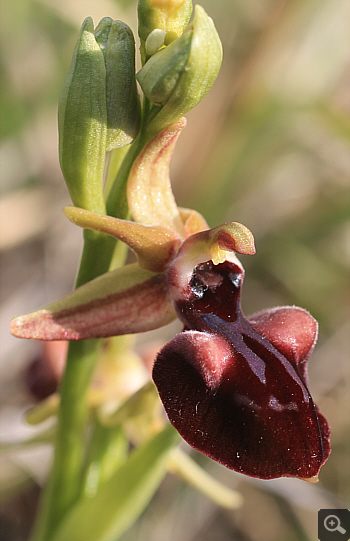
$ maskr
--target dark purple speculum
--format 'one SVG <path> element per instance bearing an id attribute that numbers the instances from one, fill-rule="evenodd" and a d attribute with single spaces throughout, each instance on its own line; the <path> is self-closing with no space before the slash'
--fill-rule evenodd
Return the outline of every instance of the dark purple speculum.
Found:
<path id="1" fill-rule="evenodd" d="M 308 390 L 306 362 L 317 340 L 317 322 L 304 309 L 293 307 L 275 308 L 245 319 L 239 303 L 244 272 L 239 265 L 229 261 L 215 265 L 210 261 L 196 266 L 186 286 L 179 291 L 179 266 L 175 261 L 168 270 L 168 279 L 177 313 L 184 325 L 184 331 L 171 340 L 158 354 L 153 370 L 153 378 L 170 421 L 186 441 L 194 448 L 227 467 L 250 476 L 265 479 L 287 476 L 309 479 L 315 478 L 330 453 L 329 428 L 326 420 L 318 411 Z"/>

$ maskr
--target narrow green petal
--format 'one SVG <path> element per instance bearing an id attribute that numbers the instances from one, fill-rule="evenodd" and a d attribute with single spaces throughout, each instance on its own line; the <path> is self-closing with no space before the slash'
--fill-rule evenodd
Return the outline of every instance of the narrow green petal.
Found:
<path id="1" fill-rule="evenodd" d="M 184 225 L 185 231 L 185 237 L 187 238 L 192 235 L 201 231 L 209 229 L 209 225 L 207 223 L 204 217 L 198 212 L 192 209 L 183 208 L 179 207 L 180 215 Z"/>
<path id="2" fill-rule="evenodd" d="M 73 223 L 81 227 L 109 234 L 127 244 L 136 254 L 139 260 L 139 263 L 142 268 L 153 272 L 162 272 L 175 257 L 181 244 L 180 236 L 174 231 L 168 227 L 160 226 L 148 226 L 125 220 L 118 219 L 113 217 L 99 214 L 75 207 L 66 207 L 63 212 Z"/>
<path id="3" fill-rule="evenodd" d="M 164 274 L 156 274 L 140 269 L 136 263 L 105 274 L 80 287 L 68 295 L 38 311 L 12 319 L 10 330 L 14 336 L 41 340 L 77 340 L 143 332 L 163 326 L 171 321 L 176 317 L 170 299 Z"/>
<path id="4" fill-rule="evenodd" d="M 66 518 L 52 541 L 66 541 L 70 539 L 77 541 L 116 541 L 120 536 L 136 519 L 144 509 L 159 485 L 166 472 L 169 453 L 181 438 L 171 425 L 167 425 L 164 430 L 157 434 L 150 440 L 136 449 L 130 457 L 100 489 L 95 497 L 82 499 L 76 504 Z"/>

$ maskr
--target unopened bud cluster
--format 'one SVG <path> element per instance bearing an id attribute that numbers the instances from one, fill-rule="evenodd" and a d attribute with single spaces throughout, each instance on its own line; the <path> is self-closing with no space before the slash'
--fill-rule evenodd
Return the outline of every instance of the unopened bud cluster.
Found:
<path id="1" fill-rule="evenodd" d="M 73 202 L 77 206 L 96 212 L 105 213 L 106 209 L 103 187 L 106 153 L 131 143 L 138 134 L 144 144 L 196 106 L 210 89 L 218 74 L 222 58 L 222 47 L 212 20 L 200 6 L 196 6 L 193 22 L 189 23 L 192 12 L 192 0 L 139 0 L 138 8 L 142 69 L 135 75 L 135 43 L 132 31 L 125 23 L 104 17 L 95 29 L 91 17 L 84 21 L 63 88 L 59 105 L 59 153 L 61 168 Z M 142 113 L 136 80 L 139 84 L 149 104 Z"/>

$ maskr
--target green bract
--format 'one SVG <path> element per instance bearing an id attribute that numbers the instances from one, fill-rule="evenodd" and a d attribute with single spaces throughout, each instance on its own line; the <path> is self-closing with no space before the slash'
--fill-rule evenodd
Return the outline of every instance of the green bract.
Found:
<path id="1" fill-rule="evenodd" d="M 135 52 L 133 36 L 129 28 L 123 23 L 106 18 L 101 21 L 95 32 L 92 19 L 88 17 L 83 23 L 60 99 L 58 112 L 59 142 L 59 155 L 61 168 L 73 202 L 77 206 L 96 212 L 105 213 L 105 204 L 103 192 L 103 180 L 106 152 L 130 143 L 137 133 L 140 121 L 140 109 L 135 80 Z"/>
<path id="2" fill-rule="evenodd" d="M 157 133 L 169 125 L 175 122 L 199 103 L 210 89 L 218 74 L 222 59 L 222 46 L 213 22 L 200 5 L 195 7 L 195 17 L 183 35 L 164 48 L 155 53 L 138 73 L 137 78 L 145 95 L 156 106 L 151 110 L 147 128 L 151 134 Z"/>

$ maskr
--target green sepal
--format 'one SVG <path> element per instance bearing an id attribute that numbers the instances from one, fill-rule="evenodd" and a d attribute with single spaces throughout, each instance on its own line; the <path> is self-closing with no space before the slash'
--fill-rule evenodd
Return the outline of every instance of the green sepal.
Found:
<path id="1" fill-rule="evenodd" d="M 164 105 L 169 99 L 184 71 L 190 55 L 193 32 L 191 31 L 186 33 L 167 47 L 154 55 L 137 74 L 138 80 L 147 98 L 155 105 Z"/>
<path id="2" fill-rule="evenodd" d="M 107 119 L 107 143 L 106 150 L 110 151 L 128 144 L 135 138 L 139 130 L 141 121 L 141 111 L 139 95 L 137 89 L 135 74 L 135 43 L 132 31 L 125 23 L 105 16 L 96 27 L 95 34 L 96 40 L 100 47 L 104 56 L 106 71 L 106 97 Z"/>
<path id="3" fill-rule="evenodd" d="M 95 497 L 86 497 L 80 500 L 69 512 L 56 534 L 52 536 L 52 541 L 66 541 L 70 539 L 77 541 L 116 541 L 122 534 L 136 519 L 147 505 L 166 473 L 169 453 L 180 441 L 180 437 L 176 431 L 171 425 L 167 425 L 164 429 L 134 451 L 128 460 L 114 473 L 110 479 L 101 486 Z"/>
<path id="4" fill-rule="evenodd" d="M 61 168 L 73 202 L 77 206 L 96 212 L 105 213 L 105 207 L 103 188 L 103 178 L 107 138 L 106 79 L 106 73 L 104 57 L 100 47 L 97 43 L 94 34 L 93 21 L 89 16 L 83 23 L 78 41 L 75 48 L 71 64 L 64 83 L 59 103 L 58 114 L 59 142 L 59 156 Z"/>
<path id="5" fill-rule="evenodd" d="M 201 6 L 196 5 L 194 18 L 183 35 L 166 47 L 160 50 L 152 56 L 138 73 L 137 78 L 146 97 L 155 105 L 149 115 L 146 131 L 152 135 L 158 133 L 169 125 L 174 123 L 199 103 L 211 88 L 220 70 L 222 59 L 222 46 L 213 22 Z"/>

